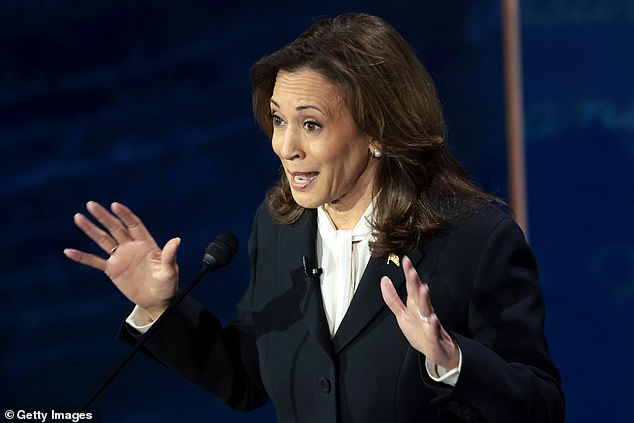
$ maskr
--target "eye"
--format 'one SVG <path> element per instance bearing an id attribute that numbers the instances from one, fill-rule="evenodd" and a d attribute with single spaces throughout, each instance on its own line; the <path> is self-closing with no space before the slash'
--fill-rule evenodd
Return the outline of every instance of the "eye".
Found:
<path id="1" fill-rule="evenodd" d="M 308 132 L 314 132 L 320 129 L 321 129 L 321 125 L 318 122 L 314 121 L 305 121 L 303 124 L 304 129 Z"/>
<path id="2" fill-rule="evenodd" d="M 272 123 L 274 128 L 279 127 L 281 127 L 284 123 L 283 119 L 281 117 L 274 113 L 271 114 Z"/>

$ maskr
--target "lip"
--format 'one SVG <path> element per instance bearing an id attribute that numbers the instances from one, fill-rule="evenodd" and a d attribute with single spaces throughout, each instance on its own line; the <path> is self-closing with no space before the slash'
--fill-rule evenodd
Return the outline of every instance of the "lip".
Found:
<path id="1" fill-rule="evenodd" d="M 291 188 L 295 190 L 300 191 L 308 189 L 312 185 L 313 185 L 319 174 L 319 172 L 288 172 L 287 174 L 289 182 Z"/>

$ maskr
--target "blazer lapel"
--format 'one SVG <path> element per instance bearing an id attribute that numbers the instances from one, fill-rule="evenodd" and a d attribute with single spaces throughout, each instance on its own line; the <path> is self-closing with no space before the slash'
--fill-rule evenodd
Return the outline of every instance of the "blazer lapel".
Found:
<path id="1" fill-rule="evenodd" d="M 299 221 L 294 225 L 290 226 L 281 234 L 279 256 L 280 272 L 289 274 L 294 288 L 299 294 L 300 302 L 299 306 L 306 325 L 310 333 L 329 356 L 333 357 L 332 345 L 322 301 L 319 275 L 307 275 L 303 265 L 303 258 L 306 257 L 316 264 L 316 254 L 315 249 L 317 225 L 316 210 L 308 209 Z"/>
<path id="2" fill-rule="evenodd" d="M 337 353 L 350 343 L 378 313 L 386 307 L 380 289 L 380 280 L 382 276 L 389 276 L 398 292 L 405 289 L 405 279 L 402 267 L 392 261 L 388 261 L 387 257 L 372 257 L 368 264 L 344 318 L 333 339 L 334 352 Z M 405 253 L 416 267 L 424 257 L 424 253 L 421 249 L 415 248 Z"/>

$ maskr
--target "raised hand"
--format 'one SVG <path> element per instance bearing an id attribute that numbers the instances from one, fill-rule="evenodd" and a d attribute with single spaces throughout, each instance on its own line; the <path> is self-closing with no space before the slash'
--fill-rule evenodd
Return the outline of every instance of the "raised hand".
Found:
<path id="1" fill-rule="evenodd" d="M 142 308 L 148 313 L 148 317 L 154 320 L 166 309 L 169 302 L 176 294 L 178 287 L 178 266 L 176 260 L 176 253 L 180 243 L 180 238 L 171 238 L 161 250 L 140 219 L 127 207 L 120 203 L 112 203 L 111 212 L 98 203 L 90 200 L 86 207 L 88 211 L 103 227 L 98 226 L 80 212 L 74 216 L 75 224 L 105 252 L 109 254 L 108 258 L 70 248 L 64 250 L 64 254 L 72 260 L 104 272 L 128 299 Z"/>
<path id="2" fill-rule="evenodd" d="M 391 280 L 385 275 L 381 280 L 381 290 L 385 302 L 397 319 L 398 325 L 408 341 L 415 349 L 422 353 L 434 364 L 439 365 L 449 370 L 458 367 L 460 355 L 458 347 L 454 342 L 450 335 L 446 332 L 434 311 L 430 299 L 428 285 L 421 282 L 417 272 L 409 258 L 404 256 L 402 263 L 406 279 L 407 298 L 406 303 L 402 302 L 395 289 Z"/>

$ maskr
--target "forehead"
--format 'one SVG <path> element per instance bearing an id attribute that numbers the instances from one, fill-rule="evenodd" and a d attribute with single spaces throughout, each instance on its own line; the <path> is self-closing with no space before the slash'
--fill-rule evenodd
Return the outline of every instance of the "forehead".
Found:
<path id="1" fill-rule="evenodd" d="M 286 106 L 295 107 L 299 106 L 303 104 L 310 105 L 320 105 L 327 109 L 338 107 L 341 103 L 342 98 L 340 88 L 320 73 L 309 69 L 290 71 L 282 70 L 278 71 L 273 89 L 272 100 L 282 107 Z"/>

